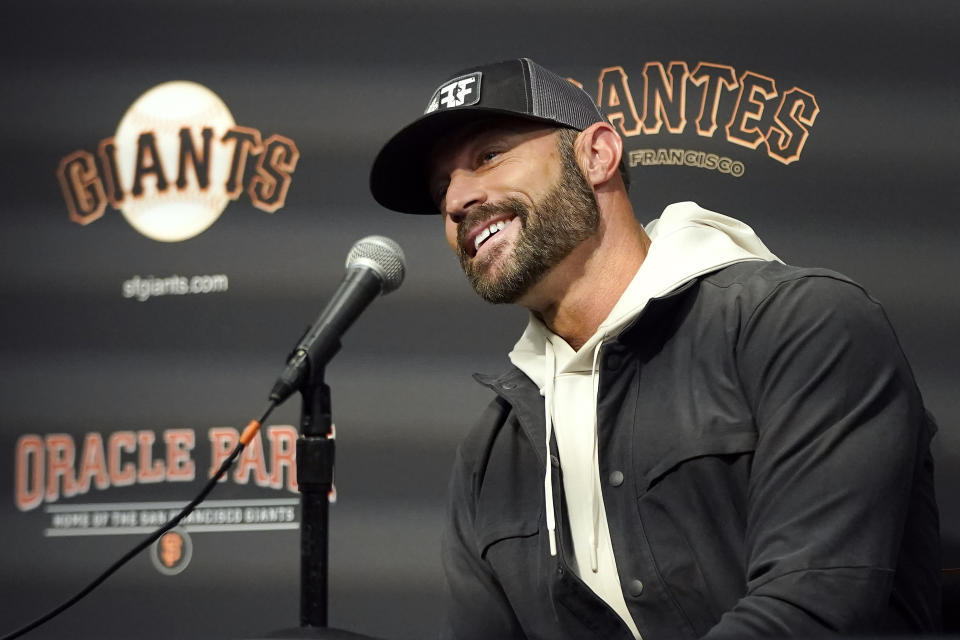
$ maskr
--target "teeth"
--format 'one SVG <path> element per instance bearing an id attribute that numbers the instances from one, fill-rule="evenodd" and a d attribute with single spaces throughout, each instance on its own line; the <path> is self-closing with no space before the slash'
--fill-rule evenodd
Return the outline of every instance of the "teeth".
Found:
<path id="1" fill-rule="evenodd" d="M 490 229 L 484 229 L 481 233 L 476 236 L 475 241 L 475 249 L 478 249 L 481 244 L 491 235 Z"/>
<path id="2" fill-rule="evenodd" d="M 482 230 L 475 238 L 475 250 L 492 235 L 505 228 L 508 222 L 502 220 L 492 224 L 488 227 Z"/>

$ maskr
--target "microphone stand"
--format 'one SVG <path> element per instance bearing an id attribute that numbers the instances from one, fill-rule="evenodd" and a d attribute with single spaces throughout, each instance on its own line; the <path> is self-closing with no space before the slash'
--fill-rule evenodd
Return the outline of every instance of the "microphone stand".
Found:
<path id="1" fill-rule="evenodd" d="M 302 398 L 299 437 L 296 444 L 297 480 L 301 498 L 300 547 L 301 553 L 300 574 L 300 628 L 282 630 L 265 636 L 270 639 L 303 638 L 334 640 L 377 640 L 373 637 L 327 627 L 328 599 L 329 499 L 333 489 L 335 446 L 333 435 L 330 389 L 324 380 L 325 369 L 311 366 L 306 380 L 299 389 Z M 339 341 L 332 350 L 339 350 Z"/>
<path id="2" fill-rule="evenodd" d="M 297 478 L 301 499 L 301 560 L 300 627 L 327 627 L 328 591 L 329 498 L 333 490 L 335 444 L 332 423 L 330 390 L 324 379 L 324 369 L 311 367 L 310 376 L 301 390 L 302 399 L 300 429 L 301 433 L 296 444 Z"/>

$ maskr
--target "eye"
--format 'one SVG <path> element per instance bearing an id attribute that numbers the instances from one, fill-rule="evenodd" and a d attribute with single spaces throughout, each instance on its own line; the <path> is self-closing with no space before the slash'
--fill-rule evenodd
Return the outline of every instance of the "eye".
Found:
<path id="1" fill-rule="evenodd" d="M 478 167 L 491 161 L 501 154 L 501 151 L 498 149 L 486 149 L 479 154 L 478 159 Z"/>

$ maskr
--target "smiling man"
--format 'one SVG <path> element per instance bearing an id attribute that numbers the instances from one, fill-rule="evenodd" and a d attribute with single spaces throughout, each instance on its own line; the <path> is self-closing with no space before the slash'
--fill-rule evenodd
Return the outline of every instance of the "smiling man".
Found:
<path id="1" fill-rule="evenodd" d="M 569 143 L 558 147 L 553 128 L 525 122 L 500 120 L 459 145 L 448 143 L 440 145 L 432 171 L 432 190 L 441 207 L 450 214 L 445 217 L 447 240 L 457 253 L 463 268 L 478 295 L 493 303 L 517 302 L 552 269 L 580 245 L 595 235 L 599 222 L 599 213 L 591 190 L 581 175 Z M 481 186 L 465 177 L 474 164 L 488 174 L 494 173 L 505 198 L 498 202 L 489 202 L 487 193 L 495 185 Z M 525 190 L 510 195 L 511 184 L 526 185 Z M 552 212 L 549 216 L 530 216 L 533 210 Z"/>
<path id="2" fill-rule="evenodd" d="M 621 139 L 584 91 L 526 58 L 467 69 L 439 85 L 423 116 L 395 135 L 379 153 L 371 173 L 371 191 L 382 205 L 404 213 L 441 214 L 448 241 L 476 292 L 491 303 L 517 303 L 531 310 L 529 324 L 509 355 L 513 366 L 501 376 L 476 376 L 497 395 L 457 452 L 442 554 L 450 592 L 444 638 L 669 638 L 821 635 L 830 633 L 917 632 L 937 629 L 939 617 L 939 541 L 929 444 L 935 430 L 882 308 L 855 283 L 832 271 L 784 266 L 747 225 L 689 203 L 673 204 L 645 228 L 636 220 L 627 192 Z"/>

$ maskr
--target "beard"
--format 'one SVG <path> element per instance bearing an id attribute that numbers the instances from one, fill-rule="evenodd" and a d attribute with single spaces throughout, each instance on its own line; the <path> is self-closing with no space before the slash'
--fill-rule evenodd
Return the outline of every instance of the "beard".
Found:
<path id="1" fill-rule="evenodd" d="M 575 161 L 572 150 L 561 145 L 561 176 L 549 192 L 530 207 L 513 197 L 500 203 L 480 205 L 460 224 L 458 236 L 479 223 L 507 214 L 515 216 L 521 225 L 512 248 L 512 255 L 500 256 L 510 248 L 502 244 L 490 248 L 482 261 L 478 261 L 463 250 L 463 238 L 459 236 L 457 255 L 471 285 L 480 297 L 493 304 L 514 303 L 586 239 L 594 235 L 599 227 L 600 214 L 594 194 Z M 493 264 L 497 262 L 502 263 L 498 271 Z"/>

